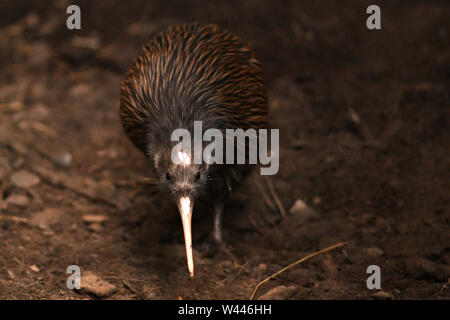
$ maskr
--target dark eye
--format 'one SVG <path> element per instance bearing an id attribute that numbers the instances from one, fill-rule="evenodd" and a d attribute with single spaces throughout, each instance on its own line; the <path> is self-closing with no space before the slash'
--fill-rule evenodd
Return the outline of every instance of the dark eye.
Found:
<path id="1" fill-rule="evenodd" d="M 198 181 L 201 177 L 201 173 L 199 172 L 198 171 L 195 175 L 195 181 Z"/>
<path id="2" fill-rule="evenodd" d="M 172 176 L 168 173 L 165 174 L 165 178 L 168 182 L 169 181 L 172 179 Z"/>

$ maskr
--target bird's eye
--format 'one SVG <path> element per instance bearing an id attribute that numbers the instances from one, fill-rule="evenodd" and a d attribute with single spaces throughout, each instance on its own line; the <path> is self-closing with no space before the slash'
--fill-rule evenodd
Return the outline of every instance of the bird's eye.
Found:
<path id="1" fill-rule="evenodd" d="M 168 182 L 169 181 L 172 179 L 172 176 L 168 173 L 165 174 L 165 178 Z"/>
<path id="2" fill-rule="evenodd" d="M 200 171 L 199 173 L 198 171 L 195 175 L 195 181 L 198 181 L 201 177 Z"/>

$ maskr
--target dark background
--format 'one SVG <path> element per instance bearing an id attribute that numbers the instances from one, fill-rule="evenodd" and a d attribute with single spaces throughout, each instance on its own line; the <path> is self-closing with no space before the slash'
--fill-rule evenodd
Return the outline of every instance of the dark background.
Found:
<path id="1" fill-rule="evenodd" d="M 377 1 L 382 13 L 382 30 L 370 31 L 366 27 L 368 1 L 78 1 L 82 14 L 82 31 L 68 31 L 65 26 L 67 1 L 0 1 L 0 288 L 0 299 L 79 299 L 95 297 L 90 293 L 69 291 L 66 287 L 66 267 L 75 264 L 117 287 L 110 299 L 248 299 L 257 283 L 288 264 L 308 254 L 341 241 L 350 241 L 346 247 L 324 254 L 290 270 L 261 287 L 258 296 L 281 285 L 279 299 L 449 299 L 448 285 L 450 256 L 449 207 L 450 5 L 448 1 Z M 263 63 L 269 95 L 271 126 L 280 129 L 280 172 L 268 181 L 255 174 L 226 209 L 225 240 L 238 259 L 237 263 L 224 256 L 206 257 L 199 248 L 209 229 L 208 219 L 197 217 L 193 225 L 196 266 L 196 278 L 188 279 L 181 226 L 176 208 L 154 188 L 137 182 L 150 173 L 143 158 L 124 136 L 117 115 L 119 88 L 125 69 L 150 37 L 168 25 L 194 21 L 220 24 L 248 42 Z M 366 289 L 366 267 L 374 264 L 381 267 L 383 293 Z M 271 183 L 288 215 L 281 217 L 269 187 Z M 296 200 L 301 199 L 309 208 L 288 213 Z M 92 223 L 86 215 L 102 215 L 104 221 Z"/>

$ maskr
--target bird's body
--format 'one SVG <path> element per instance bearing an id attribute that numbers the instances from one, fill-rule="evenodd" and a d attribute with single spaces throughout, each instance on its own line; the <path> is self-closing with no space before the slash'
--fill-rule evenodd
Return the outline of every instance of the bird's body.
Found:
<path id="1" fill-rule="evenodd" d="M 184 229 L 185 234 L 190 231 L 190 220 L 194 200 L 206 197 L 216 204 L 216 216 L 220 216 L 223 203 L 230 191 L 238 186 L 252 167 L 248 165 L 218 164 L 207 165 L 190 163 L 174 164 L 171 158 L 171 151 L 174 144 L 170 138 L 175 129 L 184 128 L 192 132 L 194 121 L 201 121 L 203 130 L 214 128 L 223 131 L 227 129 L 256 129 L 267 128 L 267 96 L 261 67 L 246 44 L 229 32 L 214 25 L 202 25 L 194 23 L 170 27 L 148 42 L 141 53 L 132 64 L 122 85 L 120 101 L 120 117 L 126 133 L 135 146 L 143 152 L 153 164 L 160 179 L 176 198 L 183 221 L 189 220 L 188 230 Z"/>

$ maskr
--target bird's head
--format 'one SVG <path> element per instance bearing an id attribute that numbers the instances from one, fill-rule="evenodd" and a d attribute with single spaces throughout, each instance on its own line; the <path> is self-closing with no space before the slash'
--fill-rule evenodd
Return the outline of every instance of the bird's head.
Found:
<path id="1" fill-rule="evenodd" d="M 208 176 L 208 172 L 209 166 L 205 164 L 195 164 L 190 152 L 186 152 L 182 150 L 175 151 L 164 148 L 156 152 L 153 156 L 153 163 L 159 179 L 159 184 L 172 195 L 179 209 L 182 222 L 185 240 L 187 260 L 190 276 L 192 277 L 194 273 L 192 246 L 191 227 L 191 221 L 193 210 L 195 200 L 207 190 Z"/>

